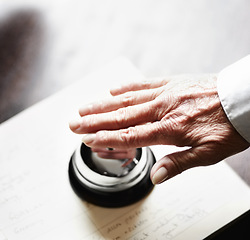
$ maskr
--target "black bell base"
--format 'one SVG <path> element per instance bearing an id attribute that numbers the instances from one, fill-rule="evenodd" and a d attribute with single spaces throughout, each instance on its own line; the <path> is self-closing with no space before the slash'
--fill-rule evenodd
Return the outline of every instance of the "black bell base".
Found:
<path id="1" fill-rule="evenodd" d="M 140 200 L 150 193 L 154 186 L 151 181 L 150 176 L 150 172 L 152 167 L 155 162 L 155 158 L 151 151 L 152 157 L 149 161 L 151 161 L 148 168 L 147 172 L 145 176 L 142 180 L 132 187 L 122 191 L 110 192 L 105 192 L 90 188 L 85 185 L 78 179 L 73 166 L 72 157 L 70 161 L 69 166 L 69 177 L 71 185 L 76 194 L 81 198 L 86 201 L 99 206 L 111 208 L 123 207 L 134 203 Z"/>

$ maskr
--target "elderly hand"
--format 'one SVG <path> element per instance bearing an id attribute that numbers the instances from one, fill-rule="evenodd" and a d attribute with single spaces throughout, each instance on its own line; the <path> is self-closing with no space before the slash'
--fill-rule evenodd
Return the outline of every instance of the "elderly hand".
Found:
<path id="1" fill-rule="evenodd" d="M 82 107 L 79 111 L 81 119 L 70 123 L 70 127 L 73 132 L 80 134 L 85 134 L 83 137 L 83 142 L 92 148 L 104 148 L 108 147 L 120 149 L 127 149 L 160 144 L 182 146 L 187 146 L 191 147 L 187 150 L 170 154 L 159 160 L 153 167 L 151 171 L 151 179 L 154 184 L 160 183 L 192 167 L 213 164 L 229 156 L 239 152 L 249 147 L 249 143 L 245 139 L 241 137 L 228 120 L 221 106 L 216 87 L 216 75 L 210 75 L 194 76 L 188 75 L 183 75 L 158 81 L 135 83 L 116 89 L 111 90 L 112 98 Z"/>

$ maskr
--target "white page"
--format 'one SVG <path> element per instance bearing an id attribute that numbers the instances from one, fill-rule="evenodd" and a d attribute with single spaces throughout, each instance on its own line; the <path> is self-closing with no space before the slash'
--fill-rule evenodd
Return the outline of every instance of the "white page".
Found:
<path id="1" fill-rule="evenodd" d="M 158 186 L 143 200 L 127 207 L 112 209 L 98 207 L 81 200 L 75 194 L 71 188 L 68 178 L 68 165 L 71 155 L 81 140 L 81 136 L 74 135 L 68 128 L 68 122 L 76 115 L 77 109 L 80 105 L 108 96 L 108 89 L 115 85 L 126 82 L 144 79 L 127 60 L 120 59 L 53 96 L 39 103 L 0 125 L 0 240 L 33 239 L 43 240 L 48 239 L 135 239 L 202 239 L 246 211 L 250 208 L 250 198 L 249 189 L 246 185 L 224 162 L 210 167 L 203 167 L 192 169 Z M 155 146 L 153 150 L 158 159 L 174 149 L 173 147 Z"/>

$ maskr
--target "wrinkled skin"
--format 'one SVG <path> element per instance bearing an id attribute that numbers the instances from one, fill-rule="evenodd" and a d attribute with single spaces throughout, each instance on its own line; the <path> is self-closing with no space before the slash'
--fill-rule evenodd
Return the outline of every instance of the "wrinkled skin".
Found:
<path id="1" fill-rule="evenodd" d="M 110 91 L 113 97 L 105 100 L 90 104 L 81 108 L 79 112 L 81 119 L 70 123 L 70 127 L 72 131 L 78 134 L 87 134 L 83 136 L 83 142 L 92 148 L 98 149 L 102 148 L 111 147 L 117 149 L 127 149 L 160 144 L 181 146 L 189 146 L 190 148 L 184 151 L 170 154 L 159 160 L 153 167 L 151 171 L 151 177 L 154 183 L 159 183 L 174 176 L 191 167 L 208 165 L 216 163 L 231 155 L 235 154 L 249 147 L 249 143 L 238 134 L 225 115 L 218 96 L 216 84 L 217 79 L 215 75 L 203 75 L 199 76 L 185 75 L 181 75 L 167 79 L 148 82 L 133 83 Z M 153 179 L 155 174 L 160 169 L 164 169 L 156 179 Z"/>

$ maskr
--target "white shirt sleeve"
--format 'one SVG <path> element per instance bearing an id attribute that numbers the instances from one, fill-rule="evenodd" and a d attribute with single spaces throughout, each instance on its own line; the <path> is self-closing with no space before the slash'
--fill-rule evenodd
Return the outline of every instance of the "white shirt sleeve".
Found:
<path id="1" fill-rule="evenodd" d="M 237 131 L 250 143 L 250 54 L 248 56 L 227 67 L 220 72 L 218 76 L 218 80 L 217 84 L 218 92 L 221 103 L 228 118 Z"/>

